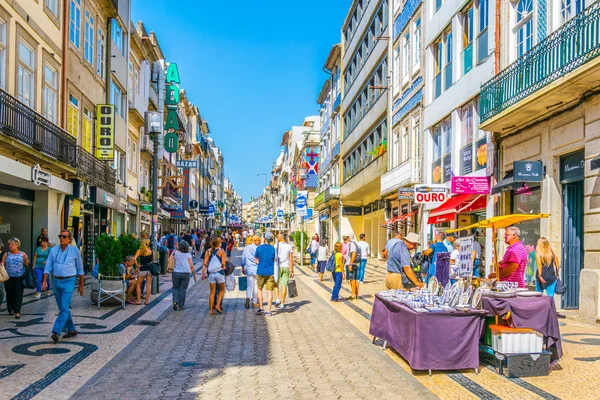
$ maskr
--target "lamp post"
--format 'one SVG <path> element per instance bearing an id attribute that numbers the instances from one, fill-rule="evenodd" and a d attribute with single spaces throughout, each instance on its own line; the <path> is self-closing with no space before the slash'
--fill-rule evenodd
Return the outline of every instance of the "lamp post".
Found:
<path id="1" fill-rule="evenodd" d="M 301 220 L 301 234 L 300 232 L 301 237 L 300 246 L 300 266 L 303 266 L 304 254 L 303 247 L 304 249 L 304 216 L 300 216 Z M 305 168 L 300 168 L 299 170 L 301 185 L 300 189 L 303 190 L 305 185 L 305 182 L 307 177 Z M 308 199 L 306 199 L 306 202 L 305 209 L 308 205 Z"/>

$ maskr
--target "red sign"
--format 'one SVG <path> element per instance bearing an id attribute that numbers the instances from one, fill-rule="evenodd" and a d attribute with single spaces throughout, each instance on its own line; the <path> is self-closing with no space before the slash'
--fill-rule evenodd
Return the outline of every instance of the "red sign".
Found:
<path id="1" fill-rule="evenodd" d="M 454 194 L 484 194 L 486 195 L 490 193 L 490 181 L 489 177 L 485 177 L 480 176 L 476 177 L 460 176 L 453 176 L 451 182 L 451 192 Z"/>

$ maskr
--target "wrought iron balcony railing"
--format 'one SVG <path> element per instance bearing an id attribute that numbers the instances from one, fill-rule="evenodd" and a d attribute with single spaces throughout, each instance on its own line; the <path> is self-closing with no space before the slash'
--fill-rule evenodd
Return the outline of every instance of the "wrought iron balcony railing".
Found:
<path id="1" fill-rule="evenodd" d="M 594 3 L 543 40 L 533 48 L 481 87 L 481 119 L 482 123 L 521 101 L 532 94 L 576 69 L 596 57 L 600 54 L 600 1 Z"/>
<path id="2" fill-rule="evenodd" d="M 76 167 L 76 139 L 56 125 L 6 92 L 0 89 L 0 132 L 15 139 L 20 142 L 29 146 L 43 154 L 54 158 L 72 167 Z"/>
<path id="3" fill-rule="evenodd" d="M 77 147 L 77 175 L 87 181 L 92 186 L 99 187 L 107 192 L 114 193 L 116 192 L 116 175 L 115 170 L 106 163 L 98 159 L 81 147 Z"/>

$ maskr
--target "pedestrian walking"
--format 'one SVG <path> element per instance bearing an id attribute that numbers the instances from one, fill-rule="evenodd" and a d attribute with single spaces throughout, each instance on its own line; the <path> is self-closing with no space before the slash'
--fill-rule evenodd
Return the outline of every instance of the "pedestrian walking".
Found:
<path id="1" fill-rule="evenodd" d="M 312 238 L 308 248 L 308 251 L 310 255 L 310 267 L 316 271 L 317 255 L 319 243 L 317 240 L 317 236 L 316 235 L 312 237 Z"/>
<path id="2" fill-rule="evenodd" d="M 340 298 L 339 295 L 341 289 L 342 283 L 345 278 L 344 261 L 345 261 L 342 252 L 342 242 L 336 242 L 334 246 L 334 250 L 333 255 L 334 256 L 335 268 L 334 272 L 332 272 L 332 276 L 334 283 L 331 296 L 331 301 L 337 302 L 342 301 L 345 299 Z"/>
<path id="3" fill-rule="evenodd" d="M 40 233 L 36 240 L 36 248 L 41 246 L 42 242 L 42 240 L 44 237 L 48 237 L 48 229 L 44 227 L 45 228 L 41 228 Z"/>
<path id="4" fill-rule="evenodd" d="M 5 267 L 9 278 L 4 284 L 6 295 L 8 314 L 15 315 L 15 319 L 20 319 L 24 286 L 23 281 L 23 277 L 29 264 L 28 255 L 20 250 L 20 240 L 13 236 L 8 242 L 9 251 L 5 253 L 2 258 L 2 263 Z"/>
<path id="5" fill-rule="evenodd" d="M 364 233 L 360 233 L 358 245 L 361 250 L 361 259 L 358 268 L 358 275 L 357 277 L 360 284 L 363 284 L 364 280 L 365 271 L 366 271 L 367 260 L 371 252 L 370 245 L 366 241 L 366 236 Z"/>
<path id="6" fill-rule="evenodd" d="M 257 271 L 258 265 L 256 261 L 256 250 L 260 244 L 260 236 L 248 237 L 253 241 L 245 247 L 242 257 L 241 267 L 242 265 L 242 271 L 246 276 L 247 280 L 247 284 L 245 305 L 246 309 L 250 309 L 250 304 L 252 301 L 252 308 L 259 307 L 257 295 L 258 291 L 257 284 Z"/>
<path id="7" fill-rule="evenodd" d="M 5 287 L 3 282 L 0 282 L 0 308 L 3 303 L 6 296 L 5 291 Z M 1 238 L 0 241 L 0 263 L 2 262 L 4 254 L 4 244 Z"/>
<path id="8" fill-rule="evenodd" d="M 346 260 L 347 260 L 348 251 L 350 238 L 346 235 L 342 235 L 342 249 L 341 251 L 345 261 Z M 347 280 L 349 279 L 348 272 L 348 266 L 346 262 L 345 267 L 345 278 L 343 279 Z"/>
<path id="9" fill-rule="evenodd" d="M 325 240 L 321 240 L 319 244 L 317 258 L 317 273 L 318 271 L 320 277 L 320 281 L 323 281 L 324 274 L 327 261 L 327 249 L 326 242 Z"/>
<path id="10" fill-rule="evenodd" d="M 401 232 L 397 231 L 393 238 L 389 239 L 383 252 L 383 256 L 387 261 L 387 275 L 385 283 L 387 289 L 409 289 L 415 287 L 424 287 L 423 283 L 419 281 L 414 272 L 411 265 L 411 257 L 409 251 L 416 248 L 420 239 L 416 233 L 411 232 L 404 236 Z"/>
<path id="11" fill-rule="evenodd" d="M 552 248 L 549 241 L 544 237 L 540 237 L 537 243 L 535 254 L 537 266 L 536 277 L 536 291 L 541 292 L 546 292 L 546 295 L 553 297 L 555 293 L 558 278 L 560 277 L 560 263 L 558 257 Z"/>
<path id="12" fill-rule="evenodd" d="M 222 303 L 225 292 L 225 275 L 224 271 L 227 263 L 226 253 L 221 247 L 221 238 L 216 237 L 211 240 L 211 248 L 206 252 L 203 264 L 202 275 L 202 280 L 208 279 L 210 289 L 209 300 L 209 314 L 214 316 L 214 310 L 222 314 Z M 215 305 L 215 296 L 218 285 L 219 290 L 218 297 Z"/>
<path id="13" fill-rule="evenodd" d="M 273 300 L 273 291 L 275 287 L 274 271 L 275 249 L 272 244 L 273 239 L 273 235 L 269 230 L 264 235 L 265 243 L 259 246 L 256 251 L 256 262 L 258 263 L 257 272 L 258 300 L 259 304 L 259 308 L 256 313 L 257 315 L 264 314 L 268 316 L 272 316 L 271 312 Z M 267 312 L 264 311 L 263 306 L 263 295 L 262 291 L 266 284 L 267 293 L 268 307 Z"/>
<path id="14" fill-rule="evenodd" d="M 36 248 L 33 259 L 33 264 L 35 268 L 36 278 L 36 291 L 35 298 L 37 299 L 41 298 L 41 294 L 42 290 L 41 287 L 45 265 L 50 251 L 49 242 L 48 237 L 43 237 L 41 241 L 41 245 Z"/>
<path id="15" fill-rule="evenodd" d="M 276 246 L 276 262 L 278 266 L 278 279 L 275 280 L 280 291 L 279 292 L 278 305 L 280 309 L 285 309 L 285 301 L 287 294 L 287 288 L 290 278 L 294 277 L 293 251 L 292 246 L 285 242 L 285 238 L 282 234 L 278 234 L 278 242 Z"/>
<path id="16" fill-rule="evenodd" d="M 69 245 L 72 239 L 72 235 L 70 231 L 66 230 L 62 230 L 59 235 L 59 245 L 52 248 L 48 257 L 44 271 L 42 286 L 42 290 L 48 289 L 48 277 L 52 275 L 53 279 L 52 284 L 59 312 L 52 330 L 51 338 L 56 343 L 59 339 L 64 327 L 68 331 L 62 338 L 69 338 L 77 336 L 77 332 L 74 325 L 70 309 L 73 291 L 75 290 L 76 276 L 79 277 L 78 292 L 83 297 L 85 280 L 81 255 L 80 251 L 75 247 Z"/>
<path id="17" fill-rule="evenodd" d="M 232 251 L 234 247 L 234 242 L 233 235 L 229 235 L 227 243 L 226 251 L 227 253 L 227 257 L 230 258 L 231 256 Z"/>
<path id="18" fill-rule="evenodd" d="M 141 304 L 142 294 L 142 285 L 145 281 L 146 286 L 145 305 L 148 305 L 151 293 L 151 283 L 153 277 L 151 271 L 153 260 L 153 252 L 150 246 L 150 241 L 146 239 L 141 241 L 140 247 L 134 255 L 135 263 L 139 270 L 136 282 L 137 284 L 136 288 L 137 302 L 136 304 Z"/>
<path id="19" fill-rule="evenodd" d="M 179 249 L 175 251 L 171 257 L 174 258 L 174 269 L 172 273 L 173 291 L 173 309 L 183 311 L 185 308 L 186 293 L 190 279 L 190 273 L 192 274 L 195 282 L 197 281 L 197 277 L 192 260 L 192 256 L 190 253 L 190 245 L 185 241 L 181 244 Z"/>
<path id="20" fill-rule="evenodd" d="M 350 239 L 349 243 L 348 252 L 346 259 L 346 263 L 348 267 L 348 274 L 347 278 L 350 282 L 351 288 L 351 295 L 348 300 L 358 299 L 359 297 L 358 267 L 361 259 L 358 243 L 354 240 L 354 236 L 350 235 L 349 239 Z"/>
<path id="21" fill-rule="evenodd" d="M 171 228 L 170 232 L 166 237 L 166 246 L 168 250 L 170 255 L 177 249 L 178 245 L 178 240 L 174 228 Z"/>

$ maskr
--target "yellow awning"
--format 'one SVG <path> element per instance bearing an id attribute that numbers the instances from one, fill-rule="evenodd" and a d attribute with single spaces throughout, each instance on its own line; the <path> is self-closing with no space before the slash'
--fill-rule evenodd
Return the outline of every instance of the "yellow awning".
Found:
<path id="1" fill-rule="evenodd" d="M 470 229 L 483 228 L 504 228 L 520 223 L 524 221 L 537 219 L 544 218 L 548 218 L 550 214 L 509 214 L 511 215 L 498 216 L 490 218 L 468 226 L 449 230 L 444 232 L 449 233 L 457 232 Z"/>

